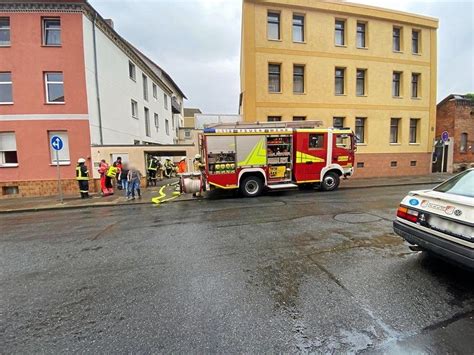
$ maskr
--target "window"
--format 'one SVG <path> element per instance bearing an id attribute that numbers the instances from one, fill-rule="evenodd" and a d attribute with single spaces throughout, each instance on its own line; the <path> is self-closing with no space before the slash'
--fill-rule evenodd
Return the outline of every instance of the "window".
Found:
<path id="1" fill-rule="evenodd" d="M 415 167 L 417 165 L 417 161 L 410 161 L 410 166 Z"/>
<path id="2" fill-rule="evenodd" d="M 152 85 L 152 93 L 155 100 L 157 100 L 157 86 L 154 82 Z"/>
<path id="3" fill-rule="evenodd" d="M 136 81 L 136 67 L 133 63 L 129 61 L 129 78 L 133 80 L 134 81 Z"/>
<path id="4" fill-rule="evenodd" d="M 156 130 L 157 132 L 159 128 L 159 117 L 157 113 L 154 113 L 154 123 Z"/>
<path id="5" fill-rule="evenodd" d="M 268 39 L 273 40 L 279 40 L 280 38 L 280 14 L 278 13 L 272 12 L 268 12 L 267 19 L 267 33 Z"/>
<path id="6" fill-rule="evenodd" d="M 345 45 L 345 21 L 343 20 L 336 20 L 335 23 L 335 44 L 338 45 L 342 46 Z"/>
<path id="7" fill-rule="evenodd" d="M 10 19 L 7 17 L 0 17 L 0 46 L 9 46 L 10 44 Z"/>
<path id="8" fill-rule="evenodd" d="M 50 143 L 53 136 L 58 136 L 63 142 L 63 148 L 59 151 L 57 151 L 57 155 L 59 163 L 59 165 L 66 165 L 70 164 L 69 148 L 68 139 L 68 135 L 67 131 L 49 131 L 48 133 L 49 139 L 47 143 L 50 146 Z M 55 165 L 57 161 L 56 158 L 56 151 L 50 147 L 51 163 Z"/>
<path id="9" fill-rule="evenodd" d="M 397 167 L 397 161 L 391 161 L 391 167 Z"/>
<path id="10" fill-rule="evenodd" d="M 0 71 L 0 104 L 9 104 L 13 103 L 12 87 L 12 83 L 11 72 L 5 72 L 1 73 Z"/>
<path id="11" fill-rule="evenodd" d="M 468 148 L 467 150 L 468 138 L 468 134 L 466 133 L 461 133 L 460 142 L 460 152 L 464 152 L 463 153 L 467 152 Z"/>
<path id="12" fill-rule="evenodd" d="M 304 23 L 305 17 L 302 15 L 293 15 L 293 41 L 296 42 L 304 42 Z"/>
<path id="13" fill-rule="evenodd" d="M 269 64 L 268 84 L 269 92 L 278 93 L 281 91 L 280 74 L 281 76 L 280 69 L 281 68 L 280 64 Z"/>
<path id="14" fill-rule="evenodd" d="M 61 104 L 65 102 L 64 91 L 64 86 L 63 73 L 58 72 L 56 73 L 45 73 L 45 79 L 46 97 L 47 103 L 54 104 Z"/>
<path id="15" fill-rule="evenodd" d="M 399 72 L 393 72 L 392 89 L 392 96 L 395 97 L 400 97 L 401 92 L 400 87 L 401 89 L 401 73 Z"/>
<path id="16" fill-rule="evenodd" d="M 355 133 L 357 141 L 357 143 L 366 143 L 365 140 L 365 132 L 366 118 L 364 118 L 356 117 L 355 124 Z"/>
<path id="17" fill-rule="evenodd" d="M 144 109 L 145 125 L 145 133 L 147 137 L 149 137 L 151 136 L 150 129 L 150 124 L 149 109 L 145 107 Z"/>
<path id="18" fill-rule="evenodd" d="M 333 117 L 333 127 L 337 129 L 342 129 L 344 126 L 344 117 Z"/>
<path id="19" fill-rule="evenodd" d="M 391 118 L 390 131 L 390 143 L 398 143 L 399 141 L 399 126 L 400 118 Z"/>
<path id="20" fill-rule="evenodd" d="M 364 168 L 364 164 L 365 166 L 364 162 L 357 162 L 357 168 Z"/>
<path id="21" fill-rule="evenodd" d="M 169 121 L 167 118 L 165 121 L 165 131 L 168 136 L 169 134 Z"/>
<path id="22" fill-rule="evenodd" d="M 357 23 L 357 32 L 356 39 L 357 47 L 360 48 L 366 48 L 366 23 L 358 22 Z"/>
<path id="23" fill-rule="evenodd" d="M 280 116 L 268 116 L 267 119 L 268 122 L 278 122 L 282 120 L 282 117 Z"/>
<path id="24" fill-rule="evenodd" d="M 47 18 L 43 20 L 43 45 L 48 46 L 61 46 L 61 24 L 59 18 Z"/>
<path id="25" fill-rule="evenodd" d="M 165 110 L 168 110 L 168 97 L 166 93 L 164 95 L 164 106 Z"/>
<path id="26" fill-rule="evenodd" d="M 416 73 L 412 73 L 412 82 L 411 80 L 412 86 L 412 98 L 418 98 L 419 96 L 419 82 L 420 74 Z"/>
<path id="27" fill-rule="evenodd" d="M 17 166 L 18 163 L 15 132 L 0 132 L 0 167 Z"/>
<path id="28" fill-rule="evenodd" d="M 309 149 L 318 149 L 323 148 L 324 144 L 324 134 L 309 134 Z"/>
<path id="29" fill-rule="evenodd" d="M 417 143 L 418 137 L 418 133 L 419 119 L 410 119 L 410 124 L 409 139 L 409 143 Z"/>
<path id="30" fill-rule="evenodd" d="M 344 127 L 344 117 L 333 117 L 333 127 L 336 129 L 340 129 Z M 343 141 L 342 137 L 338 135 L 337 137 L 336 135 L 336 144 L 342 144 L 343 142 Z"/>
<path id="31" fill-rule="evenodd" d="M 364 96 L 365 94 L 365 84 L 366 70 L 364 69 L 357 69 L 356 76 L 356 95 L 359 96 Z"/>
<path id="32" fill-rule="evenodd" d="M 419 43 L 420 31 L 418 30 L 412 30 L 412 53 L 415 54 L 419 54 Z"/>
<path id="33" fill-rule="evenodd" d="M 401 50 L 401 28 L 399 27 L 393 27 L 393 51 L 400 52 Z"/>
<path id="34" fill-rule="evenodd" d="M 335 94 L 338 95 L 343 95 L 344 93 L 345 87 L 344 89 L 345 73 L 345 68 L 336 68 L 335 71 Z"/>
<path id="35" fill-rule="evenodd" d="M 191 131 L 190 129 L 186 129 L 184 132 L 184 135 L 185 139 L 191 139 Z"/>
<path id="36" fill-rule="evenodd" d="M 143 88 L 143 97 L 145 101 L 148 101 L 148 83 L 147 85 L 148 79 L 146 75 L 142 74 Z"/>
<path id="37" fill-rule="evenodd" d="M 304 93 L 304 75 L 305 67 L 302 65 L 294 65 L 293 80 L 293 92 L 296 93 Z"/>
<path id="38" fill-rule="evenodd" d="M 305 121 L 306 119 L 306 117 L 304 116 L 293 116 L 293 121 Z"/>
<path id="39" fill-rule="evenodd" d="M 138 103 L 136 101 L 132 100 L 131 101 L 131 109 L 132 117 L 138 119 Z"/>

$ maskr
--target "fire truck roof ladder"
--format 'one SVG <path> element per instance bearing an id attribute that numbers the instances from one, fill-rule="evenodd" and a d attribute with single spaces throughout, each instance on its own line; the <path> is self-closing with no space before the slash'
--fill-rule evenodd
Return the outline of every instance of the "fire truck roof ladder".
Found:
<path id="1" fill-rule="evenodd" d="M 248 123 L 244 122 L 230 123 L 222 123 L 206 125 L 205 128 L 224 129 L 255 129 L 259 128 L 264 129 L 289 128 L 304 128 L 308 129 L 317 128 L 323 126 L 323 121 L 280 121 L 278 122 L 264 122 Z"/>

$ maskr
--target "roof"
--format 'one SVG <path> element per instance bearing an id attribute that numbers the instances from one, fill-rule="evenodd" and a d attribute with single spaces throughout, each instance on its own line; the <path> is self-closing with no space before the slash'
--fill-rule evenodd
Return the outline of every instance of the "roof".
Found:
<path id="1" fill-rule="evenodd" d="M 194 117 L 195 114 L 199 114 L 202 113 L 200 109 L 198 108 L 184 108 L 184 117 Z"/>
<path id="2" fill-rule="evenodd" d="M 474 99 L 473 99 L 462 94 L 450 94 L 438 103 L 437 106 L 439 106 L 449 101 L 458 101 L 473 102 L 474 100 Z"/>
<path id="3" fill-rule="evenodd" d="M 166 71 L 165 71 L 158 65 L 147 56 L 134 46 L 131 43 L 127 42 L 131 47 L 134 52 L 144 61 L 157 76 L 161 78 L 163 76 L 168 80 L 181 95 L 182 97 L 188 99 L 182 91 Z"/>

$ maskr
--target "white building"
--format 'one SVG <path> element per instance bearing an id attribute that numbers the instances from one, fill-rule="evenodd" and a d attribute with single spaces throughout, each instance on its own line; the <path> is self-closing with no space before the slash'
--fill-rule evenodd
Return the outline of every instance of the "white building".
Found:
<path id="1" fill-rule="evenodd" d="M 150 59 L 136 48 L 117 34 L 113 28 L 113 22 L 109 20 L 95 22 L 89 17 L 83 14 L 83 30 L 85 67 L 91 140 L 91 145 L 164 144 L 178 144 L 179 127 L 183 125 L 183 101 L 186 97 L 169 75 Z"/>

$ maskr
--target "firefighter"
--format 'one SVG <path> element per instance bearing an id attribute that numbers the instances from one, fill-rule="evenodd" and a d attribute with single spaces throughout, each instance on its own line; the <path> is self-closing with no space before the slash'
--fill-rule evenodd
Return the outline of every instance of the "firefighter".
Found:
<path id="1" fill-rule="evenodd" d="M 200 154 L 196 154 L 194 159 L 193 162 L 194 172 L 203 172 L 205 166 L 202 161 L 202 158 Z"/>
<path id="2" fill-rule="evenodd" d="M 196 197 L 201 197 L 202 195 L 202 191 L 206 190 L 205 189 L 206 183 L 204 171 L 205 169 L 205 165 L 202 161 L 202 157 L 200 154 L 196 154 L 194 158 L 193 163 L 194 172 L 196 173 L 200 173 L 201 175 L 202 183 L 202 187 L 201 191 L 197 192 L 192 195 Z"/>
<path id="3" fill-rule="evenodd" d="M 153 186 L 152 185 L 156 186 L 157 182 L 157 177 L 156 177 L 158 169 L 158 160 L 156 156 L 152 156 L 149 161 L 147 169 L 148 174 L 148 178 L 149 186 Z"/>
<path id="4" fill-rule="evenodd" d="M 116 163 L 113 164 L 113 165 L 109 167 L 106 173 L 106 177 L 105 186 L 107 190 L 107 194 L 103 196 L 111 195 L 114 193 L 113 186 L 113 181 L 116 177 L 119 169 L 116 167 Z"/>
<path id="5" fill-rule="evenodd" d="M 178 164 L 178 173 L 181 174 L 185 173 L 187 169 L 186 161 L 186 157 L 182 157 Z"/>
<path id="6" fill-rule="evenodd" d="M 83 158 L 79 158 L 77 163 L 76 170 L 76 180 L 78 181 L 79 189 L 81 196 L 82 199 L 89 198 L 89 184 L 88 169 L 86 165 L 85 164 L 86 160 Z"/>
<path id="7" fill-rule="evenodd" d="M 173 172 L 175 168 L 175 167 L 170 157 L 166 157 L 164 165 L 164 173 L 165 177 L 170 178 L 171 178 Z"/>

